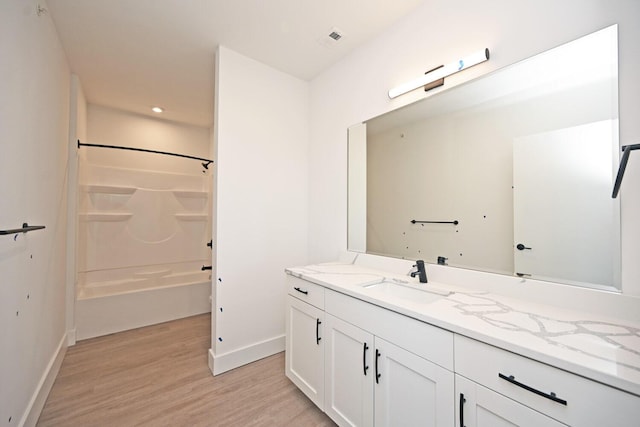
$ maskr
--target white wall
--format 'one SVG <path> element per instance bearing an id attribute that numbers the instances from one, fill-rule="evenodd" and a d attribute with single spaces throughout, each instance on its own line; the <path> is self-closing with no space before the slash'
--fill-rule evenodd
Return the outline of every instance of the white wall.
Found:
<path id="1" fill-rule="evenodd" d="M 215 294 L 211 360 L 215 374 L 262 357 L 284 350 L 284 306 L 286 289 L 284 267 L 307 263 L 307 218 L 308 192 L 307 188 L 308 136 L 308 84 L 220 46 L 216 60 L 215 137 L 216 141 L 217 219 L 214 241 L 216 248 Z"/>
<path id="2" fill-rule="evenodd" d="M 0 236 L 0 426 L 34 425 L 66 349 L 65 318 L 66 212 L 67 208 L 66 191 L 69 115 L 70 71 L 51 19 L 47 14 L 36 16 L 36 3 L 47 5 L 42 0 L 0 1 L 0 126 L 0 229 L 20 227 L 24 221 L 34 225 L 45 225 L 45 229 L 25 234 Z"/>
<path id="3" fill-rule="evenodd" d="M 640 135 L 640 81 L 637 77 L 640 67 L 640 50 L 636 47 L 640 36 L 640 2 L 632 0 L 567 0 L 560 2 L 549 0 L 518 2 L 506 0 L 490 0 L 482 2 L 471 0 L 429 1 L 368 44 L 363 46 L 311 82 L 309 191 L 311 195 L 309 209 L 309 255 L 312 262 L 335 259 L 346 246 L 347 181 L 346 134 L 347 127 L 424 97 L 424 92 L 416 91 L 390 101 L 387 96 L 388 89 L 419 75 L 427 70 L 485 46 L 491 49 L 490 61 L 447 78 L 445 88 L 531 56 L 615 23 L 619 23 L 619 64 L 620 140 L 622 145 L 639 142 Z M 624 293 L 640 295 L 640 263 L 636 262 L 640 248 L 640 159 L 632 158 L 623 184 L 622 195 L 622 280 Z"/>
<path id="4" fill-rule="evenodd" d="M 157 119 L 89 103 L 87 114 L 87 140 L 82 142 L 131 147 L 175 153 L 204 158 L 210 158 L 210 137 L 208 128 L 184 124 L 163 120 L 160 114 Z M 200 174 L 203 169 L 199 161 L 171 156 L 103 148 L 81 147 L 80 151 L 83 158 L 91 164 L 113 166 L 125 168 L 153 170 L 165 172 L 193 174 Z"/>

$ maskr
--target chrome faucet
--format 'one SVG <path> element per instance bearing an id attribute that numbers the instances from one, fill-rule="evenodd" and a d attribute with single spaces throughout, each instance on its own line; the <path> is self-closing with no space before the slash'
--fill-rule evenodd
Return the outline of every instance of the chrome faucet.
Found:
<path id="1" fill-rule="evenodd" d="M 425 266 L 423 260 L 417 260 L 415 265 L 412 266 L 418 269 L 417 270 L 417 271 L 410 272 L 410 277 L 414 277 L 419 274 L 419 281 L 422 283 L 428 283 Z"/>

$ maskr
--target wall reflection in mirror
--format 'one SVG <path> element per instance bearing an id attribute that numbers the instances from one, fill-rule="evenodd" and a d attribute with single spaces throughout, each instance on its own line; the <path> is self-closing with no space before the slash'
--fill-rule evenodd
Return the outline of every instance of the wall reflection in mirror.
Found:
<path id="1" fill-rule="evenodd" d="M 612 26 L 472 81 L 441 92 L 410 105 L 367 121 L 349 129 L 349 249 L 357 251 L 436 263 L 439 256 L 452 266 L 584 286 L 611 289 L 620 289 L 620 232 L 618 199 L 610 198 L 619 156 L 618 130 L 617 27 Z"/>

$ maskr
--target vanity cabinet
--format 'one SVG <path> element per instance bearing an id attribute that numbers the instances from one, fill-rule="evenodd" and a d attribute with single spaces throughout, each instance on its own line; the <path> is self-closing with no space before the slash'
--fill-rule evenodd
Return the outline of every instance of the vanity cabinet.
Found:
<path id="1" fill-rule="evenodd" d="M 640 425 L 640 397 L 564 370 L 434 326 L 376 305 L 294 277 L 289 277 L 287 303 L 286 375 L 321 409 L 341 426 L 427 426 L 500 427 L 504 426 L 541 427 L 569 426 L 590 427 Z"/>
<path id="2" fill-rule="evenodd" d="M 452 365 L 452 334 L 410 318 L 338 293 L 327 290 L 325 302 L 326 339 L 325 346 L 325 412 L 341 426 L 400 426 L 404 425 L 437 426 L 452 426 L 454 421 L 454 377 L 452 371 L 429 360 L 431 356 Z"/>
<path id="3" fill-rule="evenodd" d="M 291 277 L 289 281 L 289 293 L 286 304 L 286 334 L 285 375 L 322 410 L 324 407 L 324 321 L 325 315 L 322 307 L 324 300 L 324 288 Z M 300 299 L 298 295 L 305 298 L 307 302 Z"/>
<path id="4" fill-rule="evenodd" d="M 640 402 L 638 397 L 554 367 L 460 335 L 455 335 L 456 409 L 457 426 L 473 427 L 510 425 L 527 426 L 550 426 L 565 425 L 587 427 L 638 425 L 640 418 Z"/>

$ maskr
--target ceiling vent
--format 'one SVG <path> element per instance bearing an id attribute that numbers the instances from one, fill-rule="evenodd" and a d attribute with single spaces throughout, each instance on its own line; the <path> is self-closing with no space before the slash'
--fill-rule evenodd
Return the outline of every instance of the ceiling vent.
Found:
<path id="1" fill-rule="evenodd" d="M 340 41 L 346 36 L 340 29 L 333 27 L 327 34 L 327 35 L 317 40 L 322 45 L 326 47 L 332 48 L 338 45 L 338 41 Z"/>
<path id="2" fill-rule="evenodd" d="M 335 31 L 332 31 L 329 35 L 330 38 L 336 41 L 343 37 L 342 36 L 339 32 Z"/>

